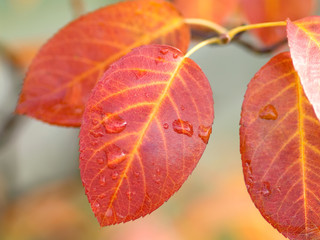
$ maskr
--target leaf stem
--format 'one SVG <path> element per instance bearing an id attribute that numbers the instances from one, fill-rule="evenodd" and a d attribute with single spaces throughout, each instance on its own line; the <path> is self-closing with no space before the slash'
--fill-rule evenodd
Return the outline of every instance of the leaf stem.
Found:
<path id="1" fill-rule="evenodd" d="M 184 58 L 190 57 L 190 55 L 191 55 L 198 50 L 203 47 L 210 44 L 226 44 L 231 42 L 235 37 L 237 35 L 242 32 L 254 29 L 272 27 L 286 26 L 286 21 L 270 22 L 254 24 L 247 25 L 236 27 L 228 31 L 228 30 L 221 26 L 213 22 L 207 20 L 192 18 L 188 19 L 185 19 L 185 23 L 190 24 L 198 25 L 202 26 L 207 27 L 212 30 L 219 34 L 219 36 L 210 38 L 199 43 L 189 50 L 186 54 Z"/>
<path id="2" fill-rule="evenodd" d="M 219 37 L 212 37 L 214 38 L 210 38 L 199 43 L 189 50 L 184 57 L 185 58 L 191 57 L 189 56 L 191 55 L 198 50 L 203 47 L 210 44 L 222 44 L 221 38 Z"/>
<path id="3" fill-rule="evenodd" d="M 195 18 L 188 18 L 184 20 L 186 24 L 193 25 L 197 25 L 209 28 L 210 29 L 219 34 L 223 34 L 228 32 L 228 30 L 220 25 L 208 20 Z"/>
<path id="4" fill-rule="evenodd" d="M 227 34 L 229 37 L 231 41 L 235 36 L 241 32 L 242 32 L 254 29 L 263 28 L 271 27 L 286 26 L 286 21 L 279 21 L 277 22 L 269 22 L 263 23 L 253 24 L 242 26 L 237 27 L 230 30 Z"/>

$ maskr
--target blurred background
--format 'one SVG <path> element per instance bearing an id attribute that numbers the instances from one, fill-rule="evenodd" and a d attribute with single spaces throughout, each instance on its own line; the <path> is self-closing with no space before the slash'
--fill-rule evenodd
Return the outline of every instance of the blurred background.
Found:
<path id="1" fill-rule="evenodd" d="M 75 1 L 63 0 L 0 0 L 0 239 L 34 240 L 97 239 L 124 240 L 195 240 L 275 240 L 286 239 L 265 221 L 253 204 L 247 192 L 243 179 L 238 135 L 241 105 L 247 84 L 260 67 L 266 63 L 273 54 L 259 55 L 233 44 L 226 46 L 210 46 L 200 50 L 191 57 L 199 64 L 212 84 L 215 103 L 215 119 L 212 134 L 207 148 L 196 169 L 178 192 L 166 203 L 150 215 L 132 222 L 101 228 L 93 215 L 82 186 L 78 166 L 78 129 L 52 126 L 33 119 L 13 114 L 26 69 L 39 47 L 58 30 L 81 13 L 90 11 L 117 1 L 99 0 Z"/>

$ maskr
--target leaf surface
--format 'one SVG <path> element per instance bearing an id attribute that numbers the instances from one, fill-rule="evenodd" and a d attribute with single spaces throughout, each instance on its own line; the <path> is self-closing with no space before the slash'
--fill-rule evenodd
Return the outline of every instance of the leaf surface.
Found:
<path id="1" fill-rule="evenodd" d="M 49 123 L 67 126 L 80 126 L 84 107 L 90 92 L 98 80 L 109 65 L 127 53 L 133 48 L 150 43 L 155 43 L 171 45 L 185 51 L 188 47 L 190 35 L 188 27 L 184 24 L 183 19 L 171 3 L 160 0 L 135 0 L 111 5 L 103 8 L 79 18 L 63 28 L 43 46 L 32 63 L 26 76 L 16 111 L 20 114 L 26 114 Z"/>
<path id="2" fill-rule="evenodd" d="M 178 190 L 193 170 L 200 158 L 205 148 L 209 138 L 213 121 L 213 103 L 211 87 L 207 79 L 199 67 L 190 58 L 184 58 L 182 53 L 173 47 L 160 45 L 149 45 L 137 48 L 113 64 L 98 83 L 94 89 L 86 107 L 80 132 L 80 167 L 82 180 L 90 203 L 95 215 L 102 226 L 124 222 L 138 218 L 154 211 L 166 201 Z"/>
<path id="3" fill-rule="evenodd" d="M 305 92 L 309 100 L 313 106 L 318 119 L 320 119 L 320 16 L 313 16 L 302 19 L 295 22 L 287 21 L 287 29 L 289 45 L 292 58 L 294 66 L 297 71 L 302 83 Z"/>
<path id="4" fill-rule="evenodd" d="M 283 0 L 241 0 L 242 10 L 247 20 L 250 24 L 266 22 L 279 21 L 284 21 L 288 18 L 295 20 L 310 15 L 314 12 L 315 8 L 315 0 L 289 0 L 291 1 Z M 286 31 L 284 27 L 273 27 L 269 28 L 263 28 L 254 30 L 253 32 L 261 41 L 265 46 L 270 46 L 286 38 Z"/>
<path id="5" fill-rule="evenodd" d="M 266 220 L 285 236 L 294 240 L 320 239 L 320 214 L 320 177 L 319 173 L 320 165 L 320 124 L 310 103 L 304 93 L 298 75 L 293 66 L 291 58 L 289 53 L 282 53 L 273 58 L 263 67 L 259 71 L 251 81 L 248 87 L 243 104 L 241 117 L 240 138 L 243 170 L 248 191 L 254 203 Z"/>

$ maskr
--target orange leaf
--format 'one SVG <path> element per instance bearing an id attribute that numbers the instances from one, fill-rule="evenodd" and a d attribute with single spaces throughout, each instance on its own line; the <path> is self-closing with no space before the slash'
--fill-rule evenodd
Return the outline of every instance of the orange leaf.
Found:
<path id="1" fill-rule="evenodd" d="M 188 48 L 190 35 L 188 27 L 184 24 L 183 19 L 171 4 L 162 0 L 136 0 L 108 6 L 79 18 L 62 29 L 46 44 L 42 48 L 31 65 L 26 77 L 16 111 L 21 114 L 25 114 L 53 124 L 69 126 L 80 126 L 84 107 L 91 90 L 108 66 L 135 47 L 150 43 L 158 43 L 176 46 L 184 51 Z"/>
<path id="2" fill-rule="evenodd" d="M 242 109 L 240 135 L 242 162 L 247 188 L 251 198 L 266 220 L 288 238 L 297 240 L 314 239 L 319 239 L 320 233 L 319 229 L 320 225 L 320 190 L 319 185 L 320 177 L 319 173 L 320 165 L 320 123 L 316 117 L 312 107 L 304 93 L 297 73 L 294 69 L 291 58 L 289 53 L 282 53 L 272 59 L 257 73 L 248 86 Z"/>
<path id="3" fill-rule="evenodd" d="M 209 82 L 199 67 L 190 58 L 184 58 L 180 51 L 170 46 L 154 45 L 149 45 L 135 49 L 112 65 L 95 87 L 89 100 L 84 113 L 80 134 L 80 167 L 82 180 L 91 206 L 101 226 L 109 225 L 132 220 L 150 213 L 159 207 L 177 191 L 193 170 L 200 158 L 206 146 L 208 138 L 205 134 L 210 135 L 213 121 L 213 104 L 212 93 Z"/>
<path id="4" fill-rule="evenodd" d="M 318 119 L 320 119 L 320 18 L 318 15 L 313 17 L 308 17 L 304 19 L 297 21 L 293 23 L 289 20 L 287 22 L 288 42 L 289 41 L 290 50 L 294 66 L 297 71 L 299 76 L 301 80 L 302 85 L 307 96 L 309 100 L 313 106 Z"/>
<path id="5" fill-rule="evenodd" d="M 223 0 L 225 1 L 217 0 L 189 0 L 187 1 L 183 0 L 172 0 L 175 5 L 182 13 L 186 18 L 200 18 L 215 22 L 219 24 L 224 24 L 227 19 L 235 10 L 238 5 L 238 0 Z"/>
<path id="6" fill-rule="evenodd" d="M 313 13 L 315 9 L 315 0 L 253 0 L 241 0 L 242 6 L 243 11 L 245 16 L 250 24 L 257 23 L 277 21 L 283 21 L 289 18 L 295 20 L 309 15 Z M 286 38 L 286 32 L 284 27 L 274 27 L 270 28 L 265 28 L 257 29 L 253 31 L 256 36 L 261 40 L 264 45 L 269 46 L 274 44 Z"/>

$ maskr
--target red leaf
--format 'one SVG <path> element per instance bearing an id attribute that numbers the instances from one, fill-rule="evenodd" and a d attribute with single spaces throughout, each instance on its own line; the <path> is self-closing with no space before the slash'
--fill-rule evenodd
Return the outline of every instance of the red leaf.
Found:
<path id="1" fill-rule="evenodd" d="M 27 115 L 53 124 L 69 126 L 80 126 L 84 107 L 90 92 L 103 72 L 107 69 L 110 64 L 127 53 L 133 48 L 150 43 L 158 43 L 172 45 L 186 51 L 189 43 L 189 30 L 181 16 L 171 4 L 162 0 L 137 0 L 125 2 L 105 7 L 92 13 L 86 15 L 72 22 L 57 33 L 48 43 L 44 45 L 32 63 L 25 79 L 22 91 L 16 111 L 21 114 Z"/>
<path id="2" fill-rule="evenodd" d="M 82 180 L 91 206 L 101 226 L 110 225 L 135 219 L 150 213 L 167 201 L 181 186 L 193 170 L 205 149 L 208 136 L 203 137 L 203 133 L 210 134 L 213 121 L 213 105 L 212 92 L 208 81 L 202 71 L 191 59 L 183 58 L 183 54 L 173 47 L 157 45 L 149 45 L 135 49 L 112 65 L 94 89 L 86 107 L 80 133 L 80 167 Z M 126 122 L 126 127 L 110 134 L 106 127 L 106 123 L 111 127 L 115 125 L 110 118 L 116 116 L 117 121 Z"/>
<path id="3" fill-rule="evenodd" d="M 289 18 L 294 20 L 310 15 L 314 12 L 315 8 L 315 0 L 253 0 L 242 0 L 242 8 L 246 18 L 250 24 L 257 23 L 277 21 L 283 21 Z M 256 36 L 261 40 L 264 45 L 269 46 L 274 44 L 286 38 L 286 31 L 284 27 L 274 27 L 270 28 L 265 28 L 257 29 L 253 31 Z"/>
<path id="4" fill-rule="evenodd" d="M 301 80 L 302 85 L 307 96 L 313 106 L 318 119 L 320 119 L 320 18 L 318 15 L 313 17 L 308 17 L 304 19 L 297 21 L 293 23 L 289 20 L 287 22 L 287 29 L 289 45 L 292 58 L 295 69 L 296 69 Z"/>
<path id="5" fill-rule="evenodd" d="M 257 73 L 248 86 L 242 109 L 240 135 L 242 162 L 246 185 L 253 201 L 266 220 L 288 238 L 297 240 L 314 239 L 319 239 L 320 233 L 319 229 L 320 225 L 320 187 L 319 183 L 320 179 L 319 171 L 320 167 L 320 124 L 311 106 L 304 93 L 297 73 L 294 69 L 289 53 L 282 53 L 272 59 Z"/>
<path id="6" fill-rule="evenodd" d="M 173 2 L 177 8 L 181 11 L 184 16 L 188 18 L 200 18 L 215 22 L 216 23 L 221 24 L 225 23 L 228 18 L 235 10 L 238 5 L 238 0 L 223 0 L 225 1 L 217 0 L 188 0 L 187 2 L 184 0 L 173 0 Z"/>

